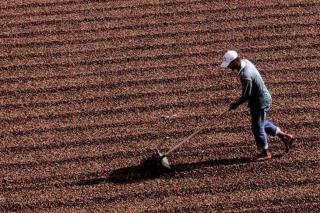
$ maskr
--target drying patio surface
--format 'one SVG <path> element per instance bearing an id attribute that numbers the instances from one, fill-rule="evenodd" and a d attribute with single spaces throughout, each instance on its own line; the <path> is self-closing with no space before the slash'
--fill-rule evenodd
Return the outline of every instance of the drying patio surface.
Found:
<path id="1" fill-rule="evenodd" d="M 0 211 L 35 212 L 214 212 L 226 211 L 253 212 L 318 212 L 320 208 L 320 151 L 319 147 L 320 105 L 320 2 L 296 0 L 283 3 L 279 1 L 237 1 L 183 0 L 93 0 L 89 1 L 79 0 L 26 0 L 22 1 L 4 1 L 0 3 L 1 30 L 0 35 L 0 124 Z M 251 159 L 257 153 L 250 129 L 250 117 L 246 106 L 215 119 L 222 112 L 240 95 L 241 87 L 237 74 L 219 68 L 224 52 L 229 49 L 234 49 L 257 65 L 273 97 L 273 104 L 268 116 L 284 130 L 296 135 L 295 147 L 286 155 L 282 142 L 276 138 L 270 138 L 270 145 L 274 158 L 264 162 L 256 162 Z M 153 152 L 149 149 L 156 148 L 166 151 L 192 133 L 195 127 L 208 123 L 204 130 L 168 157 L 174 171 L 153 176 L 144 174 L 139 166 L 140 162 Z"/>

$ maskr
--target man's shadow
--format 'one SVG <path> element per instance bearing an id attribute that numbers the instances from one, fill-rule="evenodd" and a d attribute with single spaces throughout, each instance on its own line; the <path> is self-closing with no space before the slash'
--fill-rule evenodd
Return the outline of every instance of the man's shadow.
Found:
<path id="1" fill-rule="evenodd" d="M 244 164 L 248 164 L 254 162 L 256 162 L 255 159 L 247 157 L 243 157 L 239 158 L 221 159 L 203 161 L 201 162 L 190 163 L 176 164 L 171 166 L 171 169 L 167 169 L 164 167 L 147 168 L 142 164 L 126 167 L 120 168 L 113 171 L 106 177 L 95 178 L 84 180 L 79 181 L 76 185 L 92 185 L 105 183 L 124 184 L 128 184 L 158 178 L 173 178 L 177 176 L 182 173 L 203 168 L 208 167 L 215 167 L 231 165 Z M 281 158 L 283 155 L 277 155 L 272 158 Z"/>

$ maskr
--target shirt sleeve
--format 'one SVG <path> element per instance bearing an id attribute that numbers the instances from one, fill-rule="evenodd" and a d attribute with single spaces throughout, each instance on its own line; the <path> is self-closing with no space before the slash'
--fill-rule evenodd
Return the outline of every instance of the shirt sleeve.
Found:
<path id="1" fill-rule="evenodd" d="M 252 80 L 248 79 L 243 79 L 241 80 L 242 86 L 242 94 L 241 98 L 246 100 L 250 97 L 252 89 Z"/>
<path id="2" fill-rule="evenodd" d="M 251 94 L 252 88 L 252 80 L 247 78 L 243 78 L 245 79 L 241 79 L 242 89 L 242 93 L 241 97 L 236 101 L 237 105 L 240 105 L 247 101 Z"/>

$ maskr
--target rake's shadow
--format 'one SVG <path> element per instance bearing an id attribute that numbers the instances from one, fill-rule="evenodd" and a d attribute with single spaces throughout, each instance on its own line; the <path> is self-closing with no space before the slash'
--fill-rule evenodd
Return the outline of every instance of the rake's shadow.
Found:
<path id="1" fill-rule="evenodd" d="M 247 164 L 254 162 L 257 162 L 253 158 L 245 157 L 240 158 L 220 159 L 191 163 L 187 163 L 172 165 L 170 170 L 163 168 L 156 170 L 146 170 L 140 163 L 140 165 L 125 167 L 115 170 L 110 173 L 108 177 L 102 178 L 96 178 L 85 180 L 80 181 L 77 185 L 92 185 L 104 183 L 127 184 L 138 182 L 142 182 L 142 181 L 151 179 L 160 178 L 171 178 L 175 176 L 180 173 L 186 172 L 207 167 L 215 167 L 232 165 Z M 273 158 L 280 158 L 284 155 L 278 154 L 280 155 L 274 155 Z"/>
<path id="2" fill-rule="evenodd" d="M 108 178 L 108 182 L 111 182 L 117 184 L 125 184 L 144 181 L 145 180 L 159 178 L 167 178 L 174 177 L 178 173 L 187 172 L 192 170 L 199 169 L 205 167 L 210 167 L 228 165 L 241 164 L 253 162 L 251 158 L 231 158 L 233 159 L 228 159 L 210 160 L 201 162 L 191 163 L 176 164 L 171 166 L 171 170 L 161 169 L 156 172 L 149 172 L 143 169 L 140 165 L 136 166 L 126 167 L 115 170 L 111 172 Z"/>

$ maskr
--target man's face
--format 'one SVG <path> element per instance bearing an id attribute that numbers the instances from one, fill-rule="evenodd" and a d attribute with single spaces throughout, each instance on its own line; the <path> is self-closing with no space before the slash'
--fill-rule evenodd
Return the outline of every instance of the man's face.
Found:
<path id="1" fill-rule="evenodd" d="M 233 72 L 239 71 L 240 67 L 239 65 L 239 61 L 240 60 L 236 59 L 231 62 L 230 63 L 228 66 L 228 68 L 229 68 L 233 71 L 235 71 Z"/>

